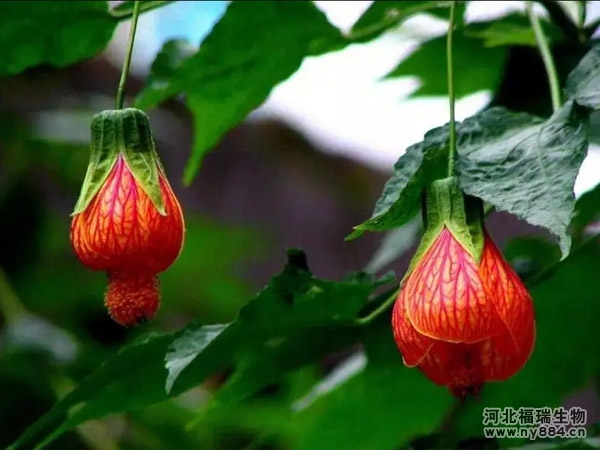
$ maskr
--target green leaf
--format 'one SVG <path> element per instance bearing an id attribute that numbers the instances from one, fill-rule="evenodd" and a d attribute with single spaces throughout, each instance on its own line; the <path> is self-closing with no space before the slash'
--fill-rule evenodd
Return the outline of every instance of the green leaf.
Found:
<path id="1" fill-rule="evenodd" d="M 387 182 L 380 197 L 376 203 L 372 217 L 363 223 L 355 227 L 355 231 L 345 239 L 350 240 L 358 237 L 366 231 L 381 231 L 393 229 L 406 223 L 419 212 L 422 192 L 433 180 L 446 177 L 447 161 L 447 148 L 448 134 L 447 127 L 439 127 L 426 133 L 423 141 L 408 148 L 395 164 L 393 175 Z"/>
<path id="2" fill-rule="evenodd" d="M 578 104 L 594 109 L 600 108 L 600 45 L 595 45 L 581 60 L 572 72 L 568 76 L 565 88 L 566 95 L 570 98 L 574 99 Z"/>
<path id="3" fill-rule="evenodd" d="M 174 382 L 181 373 L 191 362 L 202 351 L 227 328 L 228 324 L 218 324 L 216 325 L 209 325 L 201 326 L 197 329 L 186 329 L 178 339 L 173 342 L 165 358 L 168 375 L 166 381 L 166 388 L 167 392 L 171 391 Z"/>
<path id="4" fill-rule="evenodd" d="M 571 231 L 579 236 L 583 235 L 588 225 L 600 221 L 600 184 L 581 195 L 577 201 L 571 225 Z"/>
<path id="5" fill-rule="evenodd" d="M 596 350 L 596 343 L 600 337 L 600 329 L 597 325 L 597 318 L 600 313 L 597 284 L 590 281 L 600 272 L 600 249 L 596 237 L 572 252 L 570 256 L 545 275 L 528 286 L 534 301 L 537 326 L 536 344 L 532 356 L 523 369 L 512 378 L 500 383 L 490 383 L 483 388 L 480 403 L 469 403 L 456 417 L 456 433 L 459 438 L 482 434 L 482 415 L 484 407 L 502 408 L 507 407 L 556 407 L 561 405 L 567 395 L 573 394 L 583 389 L 600 370 L 600 356 Z M 514 445 L 514 440 L 508 440 L 507 444 Z"/>
<path id="6" fill-rule="evenodd" d="M 336 448 L 347 450 L 390 450 L 404 447 L 409 440 L 421 434 L 430 433 L 439 425 L 453 402 L 446 389 L 434 385 L 418 370 L 404 367 L 386 317 L 384 322 L 380 321 L 365 332 L 364 340 L 368 365 L 364 369 L 327 394 L 323 395 L 298 414 L 298 442 L 293 448 L 297 450 L 330 450 L 334 441 Z"/>
<path id="7" fill-rule="evenodd" d="M 111 413 L 134 409 L 165 400 L 164 382 L 167 372 L 163 364 L 163 358 L 173 337 L 169 335 L 152 335 L 122 348 L 116 355 L 105 362 L 93 373 L 81 382 L 77 387 L 61 400 L 48 412 L 27 429 L 8 449 L 12 450 L 23 448 L 34 448 L 31 442 L 43 442 L 40 448 L 48 444 L 66 431 L 90 419 L 99 418 Z"/>
<path id="8" fill-rule="evenodd" d="M 469 37 L 457 30 L 455 34 L 453 43 L 454 81 L 455 94 L 458 99 L 479 91 L 489 90 L 493 91 L 498 86 L 503 70 L 506 53 L 506 49 L 499 47 L 486 47 L 484 41 L 478 38 Z M 423 42 L 420 47 L 409 56 L 401 61 L 392 71 L 385 75 L 384 79 L 415 76 L 420 80 L 420 86 L 411 95 L 412 97 L 421 96 L 448 96 L 446 57 L 446 39 L 445 35 Z"/>
<path id="9" fill-rule="evenodd" d="M 508 211 L 533 225 L 542 226 L 557 236 L 563 257 L 568 255 L 570 247 L 570 237 L 567 232 L 575 202 L 573 190 L 579 169 L 587 153 L 587 115 L 583 109 L 572 102 L 567 103 L 545 122 L 528 115 L 512 113 L 501 108 L 492 108 L 466 120 L 461 124 L 458 136 L 458 154 L 456 168 L 461 188 L 468 194 L 482 199 L 500 211 Z"/>
<path id="10" fill-rule="evenodd" d="M 537 46 L 536 40 L 528 17 L 521 13 L 515 12 L 490 21 L 476 22 L 470 22 L 464 30 L 464 37 L 481 39 L 484 47 L 511 46 Z M 554 22 L 542 21 L 541 25 L 544 31 L 544 35 L 552 42 L 559 41 L 562 36 L 561 30 L 552 23 Z"/>
<path id="11" fill-rule="evenodd" d="M 48 64 L 60 67 L 64 67 L 95 56 L 104 49 L 112 37 L 117 21 L 108 13 L 108 1 L 65 2 L 53 1 L 39 1 L 27 3 L 20 1 L 2 1 L 0 5 L 0 75 L 12 75 L 41 64 Z"/>
<path id="12" fill-rule="evenodd" d="M 210 376 L 230 368 L 239 369 L 243 375 L 233 373 L 232 380 L 239 385 L 222 399 L 229 402 L 247 397 L 288 371 L 312 361 L 328 349 L 338 350 L 355 343 L 358 338 L 355 320 L 375 289 L 391 279 L 386 278 L 376 281 L 366 276 L 355 276 L 339 282 L 317 279 L 309 272 L 304 253 L 292 249 L 288 253 L 288 264 L 278 276 L 239 312 L 238 318 L 228 326 L 191 324 L 178 333 L 152 336 L 127 346 L 101 366 L 36 422 L 11 446 L 11 450 L 33 447 L 32 442 L 41 442 L 46 445 L 66 431 L 85 421 L 144 407 L 167 399 L 200 384 Z M 262 378 L 244 380 L 244 376 L 253 377 L 259 370 Z M 292 348 L 298 350 L 298 354 L 284 350 Z"/>
<path id="13" fill-rule="evenodd" d="M 320 329 L 335 342 L 335 333 L 340 332 L 351 339 L 342 339 L 348 346 L 355 341 L 354 334 L 344 332 L 345 327 L 354 327 L 356 319 L 375 288 L 383 283 L 390 281 L 389 276 L 375 282 L 367 275 L 338 282 L 326 281 L 313 277 L 309 271 L 304 253 L 292 249 L 288 253 L 288 263 L 282 273 L 273 279 L 270 284 L 253 299 L 240 309 L 237 319 L 204 348 L 196 352 L 197 358 L 191 358 L 190 346 L 174 342 L 173 346 L 180 346 L 182 351 L 171 351 L 167 357 L 167 365 L 174 358 L 187 360 L 190 367 L 186 370 L 179 364 L 177 374 L 170 374 L 167 388 L 179 386 L 178 379 L 194 379 L 216 360 L 221 361 L 219 370 L 242 361 L 242 369 L 250 373 L 255 369 L 247 369 L 248 362 L 263 358 L 273 359 L 277 362 L 262 360 L 263 369 L 275 368 L 277 373 L 282 366 L 299 366 L 302 358 L 295 359 L 296 354 L 287 350 L 301 346 L 310 346 L 309 341 L 316 339 L 316 347 L 328 348 L 328 344 L 322 340 L 325 336 L 319 333 Z M 204 330 L 200 328 L 192 332 L 199 334 L 197 339 L 204 340 Z M 267 384 L 268 380 L 264 377 L 259 380 L 252 380 L 252 384 L 257 382 Z M 179 338 L 187 342 L 196 340 L 187 335 Z M 231 377 L 237 383 L 236 376 Z"/>
<path id="14" fill-rule="evenodd" d="M 235 1 L 229 4 L 225 14 L 202 43 L 198 52 L 186 58 L 189 48 L 171 43 L 161 53 L 153 66 L 149 79 L 136 104 L 143 109 L 147 109 L 176 94 L 183 92 L 194 115 L 196 132 L 193 151 L 185 170 L 184 181 L 189 185 L 199 168 L 204 154 L 215 146 L 224 133 L 239 123 L 253 110 L 265 101 L 273 88 L 296 71 L 306 56 L 319 54 L 341 48 L 347 44 L 338 30 L 329 23 L 324 14 L 310 1 L 286 2 L 259 1 L 255 2 Z"/>
<path id="15" fill-rule="evenodd" d="M 144 89 L 139 94 L 135 102 L 139 106 L 147 108 L 160 104 L 164 100 L 174 95 L 178 91 L 178 86 L 170 81 L 178 74 L 178 72 L 185 69 L 185 64 L 191 57 L 195 55 L 198 49 L 197 47 L 182 39 L 173 39 L 164 43 L 160 51 L 155 58 L 145 82 Z"/>
<path id="16" fill-rule="evenodd" d="M 456 171 L 460 186 L 468 195 L 480 198 L 500 211 L 507 211 L 534 225 L 542 226 L 558 237 L 563 258 L 569 253 L 570 239 L 567 232 L 575 202 L 573 187 L 580 167 L 587 153 L 587 112 L 570 100 L 547 121 L 529 114 L 512 112 L 500 107 L 490 108 L 457 124 L 457 146 Z M 418 212 L 423 189 L 434 180 L 445 177 L 448 134 L 448 125 L 427 132 L 424 141 L 409 147 L 394 166 L 394 173 L 385 186 L 371 218 L 358 226 L 347 239 L 356 238 L 366 231 L 381 231 L 401 226 Z"/>
<path id="17" fill-rule="evenodd" d="M 370 7 L 366 10 L 352 27 L 350 37 L 355 42 L 365 42 L 376 38 L 388 30 L 397 26 L 412 16 L 421 13 L 427 13 L 443 19 L 448 19 L 449 15 L 449 9 L 451 2 L 447 1 L 387 1 L 377 0 L 372 3 Z M 466 8 L 466 2 L 457 2 L 457 17 L 462 21 Z"/>

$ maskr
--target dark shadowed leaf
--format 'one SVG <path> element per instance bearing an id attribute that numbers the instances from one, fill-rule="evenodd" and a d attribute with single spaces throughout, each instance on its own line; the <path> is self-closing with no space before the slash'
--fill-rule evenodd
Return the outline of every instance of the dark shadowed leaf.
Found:
<path id="1" fill-rule="evenodd" d="M 521 45 L 536 46 L 536 40 L 529 19 L 522 13 L 515 12 L 491 21 L 473 22 L 469 23 L 464 30 L 465 37 L 471 37 L 481 39 L 484 46 L 487 47 Z M 562 36 L 560 29 L 553 23 L 543 20 L 542 25 L 545 35 L 553 42 L 559 41 Z"/>
<path id="2" fill-rule="evenodd" d="M 461 187 L 467 194 L 478 197 L 491 204 L 498 210 L 508 211 L 532 224 L 546 228 L 558 238 L 563 257 L 569 254 L 570 238 L 567 232 L 575 202 L 573 190 L 579 169 L 587 153 L 587 115 L 583 109 L 572 102 L 568 102 L 545 122 L 525 114 L 516 114 L 500 108 L 492 108 L 461 123 L 458 141 L 458 155 L 456 168 Z"/>
<path id="3" fill-rule="evenodd" d="M 202 43 L 198 52 L 190 56 L 188 46 L 170 43 L 162 51 L 136 104 L 143 109 L 151 108 L 162 101 L 179 93 L 185 93 L 188 105 L 194 114 L 196 130 L 193 152 L 188 162 L 184 176 L 185 183 L 190 183 L 200 166 L 204 154 L 215 146 L 224 133 L 239 123 L 265 100 L 276 85 L 286 79 L 296 71 L 306 56 L 319 54 L 341 48 L 347 44 L 338 30 L 329 23 L 324 14 L 310 1 L 286 2 L 254 1 L 250 2 L 231 2 L 221 19 Z"/>
<path id="4" fill-rule="evenodd" d="M 565 89 L 567 96 L 577 101 L 580 105 L 595 109 L 600 108 L 600 45 L 595 45 L 584 57 L 570 74 L 567 80 Z"/>
<path id="5" fill-rule="evenodd" d="M 408 148 L 395 164 L 392 177 L 388 180 L 380 197 L 376 203 L 372 217 L 365 222 L 355 227 L 355 231 L 346 238 L 349 240 L 358 237 L 366 231 L 381 231 L 396 228 L 406 223 L 419 212 L 422 190 L 434 180 L 445 176 L 447 168 L 447 143 L 448 137 L 447 128 L 441 127 L 429 131 L 425 136 L 423 141 Z"/>
<path id="6" fill-rule="evenodd" d="M 109 14 L 107 1 L 88 1 L 74 2 L 44 1 L 28 2 L 25 7 L 23 1 L 2 1 L 0 5 L 0 75 L 15 74 L 37 65 L 46 64 L 62 67 L 93 57 L 105 48 L 112 36 L 118 21 Z"/>
<path id="7" fill-rule="evenodd" d="M 453 50 L 455 90 L 456 97 L 460 98 L 479 91 L 495 89 L 499 83 L 504 65 L 506 50 L 500 47 L 486 47 L 484 40 L 473 37 L 468 37 L 458 32 L 454 35 Z M 411 96 L 448 96 L 446 57 L 446 39 L 444 35 L 425 42 L 409 56 L 401 61 L 396 68 L 383 77 L 387 79 L 413 76 L 418 78 L 420 82 L 419 88 L 414 91 Z M 476 60 L 477 64 L 472 63 Z"/>
<path id="8" fill-rule="evenodd" d="M 331 450 L 331 443 L 335 442 L 335 447 L 347 450 L 391 450 L 401 448 L 411 439 L 421 434 L 432 432 L 441 422 L 453 401 L 447 390 L 434 385 L 418 369 L 409 369 L 403 366 L 402 359 L 395 345 L 387 316 L 383 321 L 365 331 L 364 339 L 367 361 L 366 367 L 326 395 L 321 396 L 298 414 L 299 428 L 297 450 Z"/>
<path id="9" fill-rule="evenodd" d="M 589 225 L 600 222 L 600 185 L 597 186 L 581 195 L 577 201 L 571 226 L 571 231 L 580 237 Z"/>
<path id="10" fill-rule="evenodd" d="M 291 370 L 313 361 L 328 352 L 343 349 L 357 341 L 357 327 L 354 322 L 376 288 L 389 281 L 389 277 L 376 281 L 367 276 L 358 275 L 339 282 L 316 279 L 309 271 L 304 253 L 297 250 L 289 250 L 287 266 L 253 299 L 240 310 L 237 319 L 229 325 L 201 325 L 191 324 L 176 334 L 153 336 L 125 347 L 82 382 L 24 433 L 10 449 L 31 448 L 31 442 L 47 444 L 68 430 L 83 422 L 110 414 L 141 408 L 167 399 L 200 384 L 210 376 L 233 368 L 232 387 L 225 386 L 222 402 L 229 403 L 245 398 Z"/>
<path id="11" fill-rule="evenodd" d="M 233 397 L 251 394 L 257 389 L 271 381 L 268 377 L 279 376 L 287 370 L 302 365 L 316 356 L 344 345 L 350 345 L 357 339 L 352 329 L 356 319 L 375 288 L 383 283 L 390 281 L 389 276 L 377 281 L 361 276 L 338 282 L 327 281 L 316 278 L 308 271 L 304 254 L 291 249 L 288 253 L 289 260 L 283 272 L 272 280 L 270 284 L 240 310 L 237 319 L 209 344 L 195 352 L 198 358 L 192 359 L 189 345 L 181 346 L 181 352 L 173 350 L 167 356 L 167 366 L 172 360 L 185 358 L 190 367 L 184 370 L 179 363 L 177 374 L 170 373 L 168 387 L 178 388 L 178 379 L 183 379 L 182 385 L 187 386 L 190 380 L 195 380 L 216 361 L 221 361 L 221 366 L 212 370 L 221 370 L 237 364 L 241 373 L 234 373 L 230 378 L 231 382 L 252 387 L 239 394 L 239 386 L 232 387 L 224 386 L 224 398 L 228 396 L 227 390 L 238 391 Z M 204 326 L 183 335 L 180 339 L 188 343 L 205 339 Z M 244 373 L 252 374 L 258 370 L 262 373 L 262 378 L 240 380 Z M 177 340 L 172 346 L 181 345 Z M 188 334 L 197 334 L 197 338 Z M 327 342 L 328 335 L 332 341 Z"/>
<path id="12" fill-rule="evenodd" d="M 34 448 L 33 442 L 48 444 L 66 431 L 87 420 L 102 417 L 110 413 L 130 410 L 156 403 L 167 398 L 164 389 L 164 383 L 167 373 L 162 359 L 174 337 L 170 335 L 161 336 L 151 336 L 122 348 L 116 355 L 108 360 L 93 373 L 81 382 L 77 387 L 61 400 L 47 413 L 27 429 L 8 449 Z"/>

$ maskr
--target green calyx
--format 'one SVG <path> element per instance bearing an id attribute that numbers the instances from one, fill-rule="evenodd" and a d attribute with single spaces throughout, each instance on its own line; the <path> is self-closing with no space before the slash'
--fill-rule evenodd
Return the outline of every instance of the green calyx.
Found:
<path id="1" fill-rule="evenodd" d="M 106 181 L 120 154 L 138 183 L 149 197 L 157 210 L 162 215 L 166 215 L 163 198 L 160 187 L 159 174 L 165 174 L 155 149 L 148 116 L 141 110 L 130 108 L 126 109 L 101 111 L 92 118 L 91 129 L 90 160 L 79 198 L 71 215 L 79 214 L 85 210 Z"/>
<path id="2" fill-rule="evenodd" d="M 402 282 L 406 279 L 423 256 L 436 240 L 443 228 L 447 228 L 462 246 L 474 259 L 478 263 L 480 262 L 484 244 L 483 203 L 481 199 L 467 195 L 459 188 L 457 179 L 453 177 L 435 180 L 429 187 L 424 194 L 423 219 L 425 232 L 418 248 L 412 259 L 408 270 Z"/>

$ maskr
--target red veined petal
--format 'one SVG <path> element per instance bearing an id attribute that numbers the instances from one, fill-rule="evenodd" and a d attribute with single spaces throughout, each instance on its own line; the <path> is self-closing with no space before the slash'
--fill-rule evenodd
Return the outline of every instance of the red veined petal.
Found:
<path id="1" fill-rule="evenodd" d="M 445 227 L 409 276 L 403 288 L 406 301 L 406 311 L 410 322 L 419 332 L 437 340 L 456 343 L 474 343 L 488 338 L 500 332 L 501 325 L 492 303 L 487 299 L 479 274 L 479 269 L 472 257 Z"/>

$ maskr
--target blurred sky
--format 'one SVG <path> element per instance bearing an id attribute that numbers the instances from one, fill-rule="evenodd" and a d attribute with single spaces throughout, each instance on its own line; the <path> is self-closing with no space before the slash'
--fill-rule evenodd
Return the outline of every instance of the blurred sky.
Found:
<path id="1" fill-rule="evenodd" d="M 409 55 L 423 38 L 443 34 L 448 26 L 444 22 L 423 15 L 408 20 L 397 33 L 389 33 L 367 44 L 353 45 L 341 51 L 307 59 L 294 75 L 274 89 L 268 101 L 250 115 L 249 121 L 267 117 L 278 117 L 305 134 L 307 138 L 319 147 L 348 157 L 377 168 L 391 171 L 392 166 L 408 146 L 421 140 L 425 132 L 448 121 L 448 98 L 427 98 L 407 99 L 408 95 L 418 86 L 418 80 L 410 78 L 380 81 L 381 77 L 395 67 L 401 59 Z M 164 42 L 174 38 L 183 38 L 198 45 L 225 11 L 227 1 L 180 1 L 143 15 L 140 19 L 132 68 L 138 75 L 144 75 Z M 316 1 L 317 5 L 334 25 L 344 31 L 348 30 L 372 1 Z M 480 1 L 468 3 L 467 21 L 484 20 L 522 7 L 523 2 L 509 1 Z M 600 149 L 592 146 L 576 182 L 575 191 L 578 196 L 600 182 Z M 480 92 L 459 100 L 456 105 L 456 120 L 462 120 L 475 113 L 487 103 L 490 96 L 489 92 Z M 108 53 L 117 65 L 121 65 L 128 26 L 126 22 L 119 28 Z M 588 13 L 588 21 L 596 19 L 597 12 L 596 8 Z M 576 2 L 561 2 L 572 5 Z"/>

